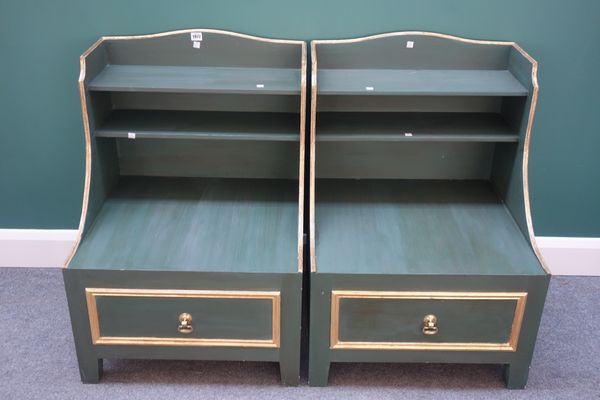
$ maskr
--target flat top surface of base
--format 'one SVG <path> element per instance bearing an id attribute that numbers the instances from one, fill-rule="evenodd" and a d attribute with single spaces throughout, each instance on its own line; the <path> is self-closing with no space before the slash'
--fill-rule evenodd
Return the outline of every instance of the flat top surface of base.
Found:
<path id="1" fill-rule="evenodd" d="M 454 274 L 477 275 L 541 275 L 545 274 L 528 242 L 507 209 L 493 191 L 489 182 L 480 181 L 371 180 L 345 180 L 323 179 L 317 181 L 316 196 L 316 248 L 317 272 L 357 274 Z"/>
<path id="2" fill-rule="evenodd" d="M 297 180 L 210 179 L 132 177 L 123 177 L 107 200 L 90 229 L 85 235 L 68 268 L 103 269 L 121 269 L 289 273 L 297 271 L 298 205 L 297 201 L 298 191 Z"/>

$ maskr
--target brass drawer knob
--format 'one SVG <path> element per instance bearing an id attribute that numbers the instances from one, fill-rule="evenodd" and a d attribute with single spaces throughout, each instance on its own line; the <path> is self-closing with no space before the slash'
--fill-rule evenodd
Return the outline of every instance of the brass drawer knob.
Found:
<path id="1" fill-rule="evenodd" d="M 178 331 L 181 333 L 187 334 L 192 332 L 193 331 L 192 320 L 192 316 L 188 313 L 183 313 L 179 315 L 179 320 Z"/>
<path id="2" fill-rule="evenodd" d="M 423 320 L 423 326 L 422 330 L 423 334 L 428 335 L 436 335 L 438 332 L 437 321 L 437 317 L 434 315 L 426 315 Z"/>

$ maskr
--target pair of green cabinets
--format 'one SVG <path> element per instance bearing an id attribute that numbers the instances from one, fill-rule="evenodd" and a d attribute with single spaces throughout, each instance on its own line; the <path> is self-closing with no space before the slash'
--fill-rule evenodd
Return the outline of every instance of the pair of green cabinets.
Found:
<path id="1" fill-rule="evenodd" d="M 309 385 L 326 386 L 331 362 L 504 363 L 507 387 L 521 388 L 525 386 L 549 280 L 534 239 L 528 196 L 527 159 L 537 95 L 537 63 L 515 43 L 473 40 L 426 32 L 400 32 L 347 40 L 313 40 L 309 102 L 306 42 L 268 39 L 223 31 L 200 29 L 145 35 L 101 38 L 81 56 L 80 92 L 85 136 L 85 182 L 78 242 L 63 272 L 82 381 L 95 383 L 101 378 L 103 358 L 244 360 L 279 361 L 282 383 L 295 386 L 299 381 L 303 270 L 309 283 Z"/>

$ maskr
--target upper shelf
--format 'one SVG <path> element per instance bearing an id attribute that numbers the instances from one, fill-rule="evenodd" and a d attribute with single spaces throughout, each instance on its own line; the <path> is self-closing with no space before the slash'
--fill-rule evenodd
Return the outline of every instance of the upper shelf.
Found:
<path id="1" fill-rule="evenodd" d="M 323 95 L 414 95 L 437 96 L 527 96 L 529 91 L 507 70 L 420 70 L 398 69 L 319 69 L 318 74 L 318 94 Z"/>
<path id="2" fill-rule="evenodd" d="M 177 66 L 135 65 L 108 65 L 88 85 L 89 90 L 94 91 L 151 92 L 184 93 L 214 93 L 247 94 L 295 95 L 300 94 L 301 81 L 299 69 L 283 68 L 251 68 L 229 67 L 199 67 Z"/>

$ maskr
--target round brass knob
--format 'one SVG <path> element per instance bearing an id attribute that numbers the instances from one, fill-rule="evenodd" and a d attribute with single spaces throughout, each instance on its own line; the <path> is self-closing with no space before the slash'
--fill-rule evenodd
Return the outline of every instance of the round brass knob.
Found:
<path id="1" fill-rule="evenodd" d="M 429 314 L 431 315 L 426 315 L 423 320 L 423 326 L 422 330 L 423 334 L 428 335 L 436 335 L 438 332 L 437 321 L 437 317 L 434 315 Z"/>
<path id="2" fill-rule="evenodd" d="M 192 322 L 192 318 L 191 314 L 187 313 L 183 313 L 179 315 L 179 320 L 178 331 L 181 333 L 188 334 L 192 332 L 193 330 Z"/>

